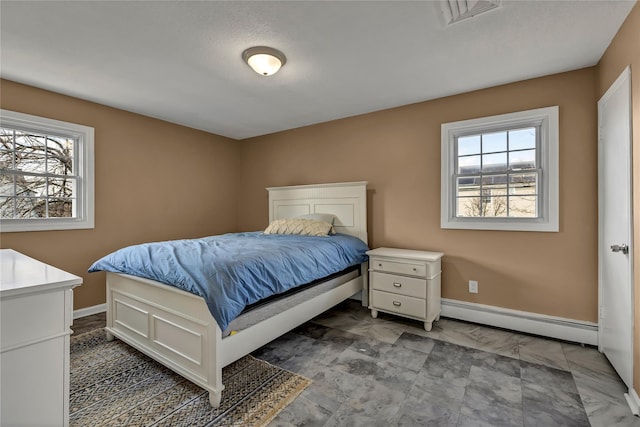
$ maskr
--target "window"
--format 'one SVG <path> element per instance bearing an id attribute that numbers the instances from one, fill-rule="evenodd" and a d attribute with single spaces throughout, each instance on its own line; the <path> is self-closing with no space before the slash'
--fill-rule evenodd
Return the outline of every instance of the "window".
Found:
<path id="1" fill-rule="evenodd" d="M 529 231 L 558 231 L 558 106 L 533 110 L 443 124 L 441 131 L 442 144 L 441 151 L 442 172 L 441 183 L 441 228 L 500 230 Z"/>
<path id="2" fill-rule="evenodd" d="M 94 228 L 93 146 L 94 130 L 89 127 L 0 109 L 0 227 L 2 232 Z"/>

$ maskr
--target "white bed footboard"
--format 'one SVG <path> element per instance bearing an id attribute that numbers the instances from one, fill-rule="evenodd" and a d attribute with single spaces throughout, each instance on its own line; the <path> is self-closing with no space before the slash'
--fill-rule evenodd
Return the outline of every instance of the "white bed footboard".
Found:
<path id="1" fill-rule="evenodd" d="M 212 406 L 219 406 L 223 389 L 222 378 L 222 368 L 271 341 L 366 288 L 367 263 L 363 263 L 359 276 L 341 285 L 228 337 L 222 339 L 222 331 L 211 315 L 203 298 L 152 280 L 116 273 L 107 273 L 107 324 L 106 329 L 108 336 L 118 338 L 208 391 Z"/>
<path id="2" fill-rule="evenodd" d="M 118 338 L 210 392 L 211 405 L 218 407 L 223 389 L 221 351 L 222 332 L 211 315 L 203 299 L 187 292 L 150 280 L 123 274 L 107 273 L 107 333 Z"/>

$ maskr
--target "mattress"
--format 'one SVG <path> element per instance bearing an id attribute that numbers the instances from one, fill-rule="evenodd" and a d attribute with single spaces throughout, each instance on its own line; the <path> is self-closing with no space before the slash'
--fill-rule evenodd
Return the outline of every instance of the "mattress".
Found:
<path id="1" fill-rule="evenodd" d="M 282 294 L 274 296 L 248 307 L 239 316 L 235 318 L 223 332 L 223 338 L 240 331 L 269 318 L 283 311 L 292 306 L 300 304 L 317 296 L 327 292 L 361 275 L 360 266 L 353 266 L 341 272 L 332 275 L 326 278 L 315 281 L 309 284 L 300 286 Z"/>

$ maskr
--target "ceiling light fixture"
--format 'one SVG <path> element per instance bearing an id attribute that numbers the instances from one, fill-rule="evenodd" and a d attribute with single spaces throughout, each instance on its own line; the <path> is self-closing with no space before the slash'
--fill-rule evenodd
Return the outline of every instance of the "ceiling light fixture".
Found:
<path id="1" fill-rule="evenodd" d="M 270 47 L 262 46 L 257 46 L 246 49 L 242 54 L 243 60 L 257 73 L 261 75 L 268 76 L 275 74 L 286 62 L 286 58 L 284 54 L 278 50 Z"/>

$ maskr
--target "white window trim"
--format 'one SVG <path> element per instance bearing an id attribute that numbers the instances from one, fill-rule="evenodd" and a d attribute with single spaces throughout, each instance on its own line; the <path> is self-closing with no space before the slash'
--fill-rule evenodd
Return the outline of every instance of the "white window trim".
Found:
<path id="1" fill-rule="evenodd" d="M 442 124 L 441 129 L 441 228 L 452 229 L 559 232 L 559 106 L 543 108 L 487 117 Z M 542 173 L 541 183 L 542 209 L 540 218 L 461 218 L 455 216 L 455 184 L 453 179 L 455 159 L 455 137 L 476 132 L 482 133 L 495 128 L 508 128 L 541 124 L 540 147 L 540 154 Z"/>
<path id="2" fill-rule="evenodd" d="M 79 138 L 78 150 L 76 157 L 79 173 L 77 192 L 77 214 L 75 218 L 10 219 L 0 219 L 0 232 L 14 232 L 37 231 L 81 229 L 94 228 L 94 128 L 82 125 L 1 109 L 0 114 L 0 126 L 20 129 L 29 131 L 49 133 L 75 138 Z"/>

